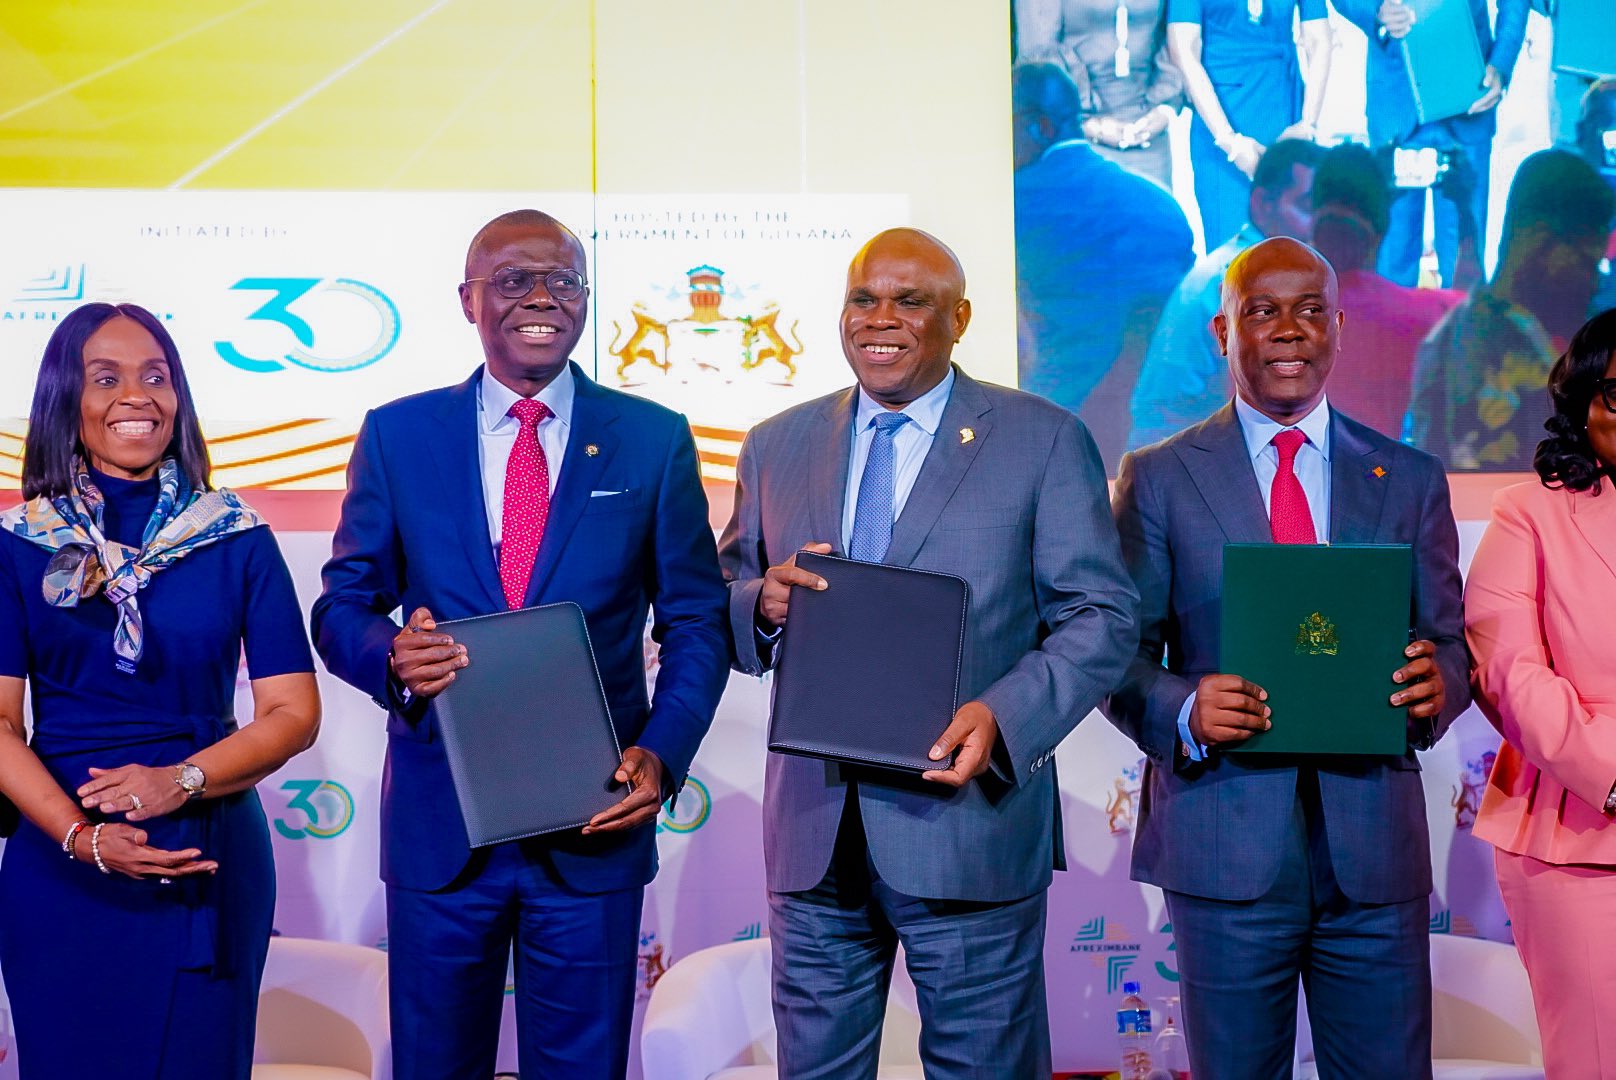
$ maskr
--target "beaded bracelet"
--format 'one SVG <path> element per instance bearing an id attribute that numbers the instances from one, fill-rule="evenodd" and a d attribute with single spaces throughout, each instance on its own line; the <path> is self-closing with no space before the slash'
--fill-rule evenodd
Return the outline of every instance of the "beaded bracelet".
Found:
<path id="1" fill-rule="evenodd" d="M 104 862 L 99 851 L 99 836 L 106 823 L 96 823 L 92 831 L 91 842 L 92 858 L 99 871 L 104 874 L 110 874 L 111 872 Z"/>
<path id="2" fill-rule="evenodd" d="M 71 860 L 76 858 L 73 845 L 78 833 L 89 826 L 89 821 L 81 818 L 73 823 L 67 831 L 61 843 L 61 849 Z"/>

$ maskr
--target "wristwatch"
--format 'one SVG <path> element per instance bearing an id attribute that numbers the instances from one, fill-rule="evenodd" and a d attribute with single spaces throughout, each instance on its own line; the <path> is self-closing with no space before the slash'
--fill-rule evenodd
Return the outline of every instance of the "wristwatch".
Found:
<path id="1" fill-rule="evenodd" d="M 175 766 L 174 781 L 185 793 L 188 799 L 192 799 L 202 796 L 206 789 L 206 778 L 202 769 L 193 763 L 189 762 L 184 762 Z"/>
<path id="2" fill-rule="evenodd" d="M 1616 784 L 1613 784 L 1611 791 L 1607 796 L 1603 808 L 1603 812 L 1607 814 L 1616 814 Z"/>

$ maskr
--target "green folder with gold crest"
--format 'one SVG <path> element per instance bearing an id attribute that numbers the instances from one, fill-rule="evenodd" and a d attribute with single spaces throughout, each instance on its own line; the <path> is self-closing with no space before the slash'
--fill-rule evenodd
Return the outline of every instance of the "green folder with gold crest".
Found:
<path id="1" fill-rule="evenodd" d="M 1407 545 L 1333 545 L 1229 544 L 1224 547 L 1222 590 L 1220 671 L 1241 676 L 1267 690 L 1272 726 L 1229 752 L 1308 754 L 1403 755 L 1407 750 L 1406 709 L 1389 705 L 1389 698 L 1398 688 L 1390 676 L 1407 662 L 1403 652 L 1409 642 L 1413 577 L 1413 550 Z"/>

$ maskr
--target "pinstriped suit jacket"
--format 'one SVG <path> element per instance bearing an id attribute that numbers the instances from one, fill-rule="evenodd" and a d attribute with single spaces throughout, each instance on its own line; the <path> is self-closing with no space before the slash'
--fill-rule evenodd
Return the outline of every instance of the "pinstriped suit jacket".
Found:
<path id="1" fill-rule="evenodd" d="M 862 772 L 857 785 L 869 851 L 883 880 L 906 895 L 996 902 L 1028 896 L 1048 885 L 1054 865 L 1063 864 L 1052 750 L 1113 686 L 1135 648 L 1135 600 L 1106 503 L 1105 475 L 1091 438 L 1075 416 L 1033 395 L 977 382 L 956 369 L 956 381 L 934 442 L 895 526 L 885 562 L 960 575 L 969 582 L 971 596 L 960 701 L 981 700 L 994 711 L 1003 742 L 995 769 L 960 789 Z M 788 410 L 753 429 L 740 452 L 735 510 L 720 542 L 739 670 L 762 676 L 770 660 L 758 651 L 753 621 L 764 571 L 812 541 L 829 542 L 838 552 L 857 392 L 851 388 Z M 764 808 L 767 881 L 773 891 L 802 891 L 817 885 L 827 869 L 846 797 L 848 777 L 839 765 L 774 753 L 768 763 Z M 879 648 L 881 635 L 903 632 L 896 626 L 872 628 L 870 647 Z"/>

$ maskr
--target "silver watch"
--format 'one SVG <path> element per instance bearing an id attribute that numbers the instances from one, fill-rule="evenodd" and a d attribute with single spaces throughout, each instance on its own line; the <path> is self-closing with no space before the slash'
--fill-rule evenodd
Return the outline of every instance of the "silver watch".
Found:
<path id="1" fill-rule="evenodd" d="M 186 794 L 187 798 L 197 798 L 204 794 L 206 789 L 206 778 L 202 769 L 193 763 L 189 762 L 183 762 L 175 767 L 174 781 Z"/>
<path id="2" fill-rule="evenodd" d="M 1616 784 L 1614 784 L 1605 801 L 1603 808 L 1603 812 L 1607 814 L 1616 814 Z"/>

